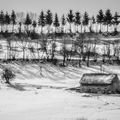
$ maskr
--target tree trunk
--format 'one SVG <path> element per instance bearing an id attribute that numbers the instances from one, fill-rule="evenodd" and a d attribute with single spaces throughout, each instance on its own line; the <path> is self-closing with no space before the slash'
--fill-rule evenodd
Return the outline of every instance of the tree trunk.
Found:
<path id="1" fill-rule="evenodd" d="M 101 29 L 101 22 L 100 25 L 100 34 L 102 32 Z"/>
<path id="2" fill-rule="evenodd" d="M 50 32 L 50 25 L 48 25 L 48 35 Z"/>
<path id="3" fill-rule="evenodd" d="M 79 33 L 78 29 L 78 25 L 76 25 L 76 32 Z"/>
<path id="4" fill-rule="evenodd" d="M 86 26 L 84 26 L 84 33 L 86 33 Z"/>
<path id="5" fill-rule="evenodd" d="M 41 25 L 41 35 L 43 32 L 43 27 Z"/>
<path id="6" fill-rule="evenodd" d="M 1 34 L 2 32 L 2 23 L 1 25 Z"/>
<path id="7" fill-rule="evenodd" d="M 39 53 L 38 42 L 37 43 L 37 48 L 38 60 L 40 59 Z"/>
<path id="8" fill-rule="evenodd" d="M 21 34 L 21 25 L 19 29 L 19 34 Z"/>
<path id="9" fill-rule="evenodd" d="M 107 34 L 108 32 L 108 27 L 109 27 L 107 23 Z"/>
<path id="10" fill-rule="evenodd" d="M 87 67 L 89 67 L 89 63 L 90 53 L 88 51 L 87 63 Z"/>
<path id="11" fill-rule="evenodd" d="M 64 53 L 63 58 L 63 66 L 65 66 L 65 61 L 66 57 Z"/>
<path id="12" fill-rule="evenodd" d="M 7 23 L 6 26 L 6 32 L 8 28 L 8 27 Z"/>
<path id="13" fill-rule="evenodd" d="M 25 48 L 23 48 L 23 60 L 25 60 Z"/>
<path id="14" fill-rule="evenodd" d="M 70 25 L 70 33 L 72 33 L 71 26 L 71 22 Z"/>
<path id="15" fill-rule="evenodd" d="M 6 78 L 6 83 L 10 85 L 10 81 L 9 78 Z"/>
<path id="16" fill-rule="evenodd" d="M 56 26 L 55 28 L 55 33 L 57 33 Z"/>
<path id="17" fill-rule="evenodd" d="M 13 23 L 12 29 L 12 33 L 14 33 L 14 25 Z"/>
<path id="18" fill-rule="evenodd" d="M 82 23 L 81 25 L 81 34 L 82 32 Z"/>
<path id="19" fill-rule="evenodd" d="M 114 28 L 114 32 L 115 32 L 119 31 L 117 29 L 117 25 L 115 23 Z"/>
<path id="20" fill-rule="evenodd" d="M 81 67 L 81 54 L 79 54 L 79 67 Z"/>

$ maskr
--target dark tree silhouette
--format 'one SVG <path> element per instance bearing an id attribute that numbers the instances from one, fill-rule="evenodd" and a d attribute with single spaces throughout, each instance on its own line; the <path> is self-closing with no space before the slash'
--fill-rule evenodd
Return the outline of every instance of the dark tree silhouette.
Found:
<path id="1" fill-rule="evenodd" d="M 11 84 L 10 81 L 11 80 L 15 78 L 15 74 L 13 72 L 10 68 L 5 68 L 2 74 L 2 79 L 6 81 L 5 82 L 8 84 Z"/>
<path id="2" fill-rule="evenodd" d="M 109 32 L 108 28 L 112 23 L 112 17 L 113 19 L 110 9 L 107 9 L 105 13 L 104 22 L 105 25 L 107 25 L 107 34 Z"/>
<path id="3" fill-rule="evenodd" d="M 67 16 L 67 20 L 70 25 L 70 33 L 72 33 L 72 26 L 71 26 L 74 21 L 74 15 L 72 10 L 69 10 L 69 12 Z"/>
<path id="4" fill-rule="evenodd" d="M 65 30 L 65 28 L 64 28 L 66 24 L 66 20 L 64 14 L 62 16 L 61 26 L 62 24 L 62 30 L 63 34 Z"/>
<path id="5" fill-rule="evenodd" d="M 81 61 L 83 56 L 84 42 L 84 36 L 85 38 L 84 34 L 80 34 L 80 35 L 76 40 L 74 44 L 75 44 L 76 50 L 76 54 L 80 55 L 79 56 L 79 67 L 81 67 Z"/>
<path id="6" fill-rule="evenodd" d="M 75 24 L 77 28 L 77 30 L 75 31 L 79 32 L 78 29 L 78 28 L 81 23 L 81 19 L 80 12 L 76 12 L 75 15 Z"/>
<path id="7" fill-rule="evenodd" d="M 114 32 L 118 32 L 117 27 L 119 24 L 120 23 L 119 18 L 120 17 L 116 11 L 115 14 L 113 18 L 114 30 Z"/>
<path id="8" fill-rule="evenodd" d="M 6 12 L 5 17 L 6 30 L 7 32 L 8 30 L 8 26 L 10 23 L 10 17 L 8 13 L 9 12 Z"/>
<path id="9" fill-rule="evenodd" d="M 91 19 L 90 32 L 94 32 L 94 30 L 93 26 L 96 22 L 95 17 L 93 15 Z"/>
<path id="10" fill-rule="evenodd" d="M 87 12 L 85 12 L 83 16 L 83 21 L 82 21 L 84 26 L 85 26 L 84 32 L 86 32 L 86 27 L 88 26 L 89 22 L 89 16 Z"/>
<path id="11" fill-rule="evenodd" d="M 18 28 L 19 32 L 20 35 L 22 31 L 22 25 L 24 24 L 25 18 L 25 13 L 23 12 L 17 12 L 16 15 L 17 22 L 19 26 Z"/>
<path id="12" fill-rule="evenodd" d="M 4 19 L 4 14 L 2 10 L 0 13 L 0 22 L 1 28 L 1 32 L 3 32 Z"/>
<path id="13" fill-rule="evenodd" d="M 27 26 L 27 34 L 29 31 L 29 25 L 31 25 L 32 21 L 28 13 L 27 13 L 25 21 L 25 25 Z"/>
<path id="14" fill-rule="evenodd" d="M 41 33 L 43 33 L 43 28 L 45 25 L 45 16 L 43 11 L 41 11 L 41 12 L 38 19 L 38 25 L 41 26 Z"/>
<path id="15" fill-rule="evenodd" d="M 33 30 L 35 33 L 35 29 L 37 25 L 37 22 L 35 20 L 32 22 Z"/>
<path id="16" fill-rule="evenodd" d="M 53 41 L 51 48 L 52 48 L 51 53 L 51 60 L 53 61 L 55 56 L 56 48 L 57 46 L 54 40 Z"/>
<path id="17" fill-rule="evenodd" d="M 51 11 L 49 9 L 46 14 L 46 25 L 48 25 L 48 33 L 50 33 L 50 26 L 52 25 L 53 21 L 53 16 Z"/>
<path id="18" fill-rule="evenodd" d="M 101 25 L 103 24 L 104 20 L 104 14 L 102 10 L 99 10 L 99 12 L 97 16 L 97 23 L 100 24 L 100 32 L 99 30 L 100 34 L 102 32 L 101 29 Z"/>
<path id="19" fill-rule="evenodd" d="M 55 19 L 53 23 L 53 24 L 55 27 L 55 34 L 57 31 L 57 29 L 60 25 L 57 13 L 55 15 Z"/>
<path id="20" fill-rule="evenodd" d="M 21 31 L 22 27 L 22 22 L 19 22 L 19 34 L 21 34 L 22 30 Z"/>
<path id="21" fill-rule="evenodd" d="M 66 40 L 66 35 L 62 40 L 62 48 L 60 52 L 63 57 L 63 61 L 62 65 L 65 66 L 66 62 L 67 53 Z"/>
<path id="22" fill-rule="evenodd" d="M 12 31 L 13 33 L 14 31 L 14 26 L 16 23 L 16 15 L 14 10 L 12 10 L 11 17 L 11 22 L 13 26 Z"/>

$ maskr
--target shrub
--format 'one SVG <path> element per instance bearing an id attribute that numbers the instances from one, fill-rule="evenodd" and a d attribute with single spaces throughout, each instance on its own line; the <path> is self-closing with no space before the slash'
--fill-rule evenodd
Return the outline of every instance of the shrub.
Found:
<path id="1" fill-rule="evenodd" d="M 5 80 L 5 83 L 10 84 L 10 79 L 11 81 L 14 77 L 15 79 L 15 74 L 12 72 L 13 71 L 8 68 L 5 68 L 3 71 L 2 75 L 2 79 Z"/>

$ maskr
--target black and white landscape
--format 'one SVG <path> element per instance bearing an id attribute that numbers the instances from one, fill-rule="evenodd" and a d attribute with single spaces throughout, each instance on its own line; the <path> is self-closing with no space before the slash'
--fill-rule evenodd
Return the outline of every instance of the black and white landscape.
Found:
<path id="1" fill-rule="evenodd" d="M 44 0 L 9 0 L 11 1 L 4 0 L 0 0 L 0 120 L 119 120 L 120 118 L 120 13 L 119 0 L 88 0 Z"/>

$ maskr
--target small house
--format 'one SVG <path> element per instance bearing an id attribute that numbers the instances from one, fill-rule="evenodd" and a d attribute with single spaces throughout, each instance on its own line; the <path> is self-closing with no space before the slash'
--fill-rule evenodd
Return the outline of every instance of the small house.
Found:
<path id="1" fill-rule="evenodd" d="M 111 74 L 95 73 L 87 73 L 89 74 L 84 74 L 81 79 L 80 82 L 80 88 L 82 92 L 97 93 L 116 93 L 119 89 L 119 80 L 117 74 Z"/>

